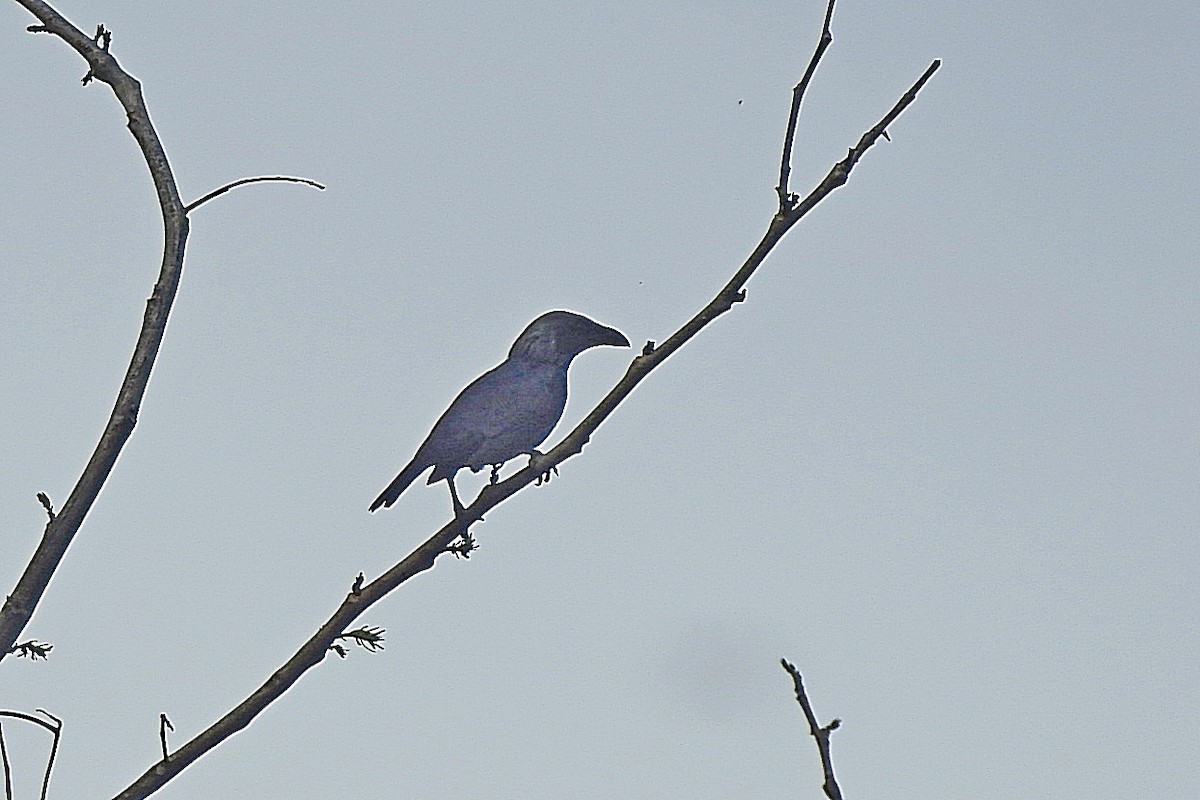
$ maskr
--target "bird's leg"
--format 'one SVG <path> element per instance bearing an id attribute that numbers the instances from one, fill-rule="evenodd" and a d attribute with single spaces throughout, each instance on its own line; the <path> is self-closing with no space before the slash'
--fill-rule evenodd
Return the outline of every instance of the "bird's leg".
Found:
<path id="1" fill-rule="evenodd" d="M 544 470 L 540 470 L 540 463 L 545 456 L 540 452 L 535 449 L 528 452 L 530 459 L 529 466 L 539 470 L 539 476 L 534 484 L 539 486 L 550 481 L 551 473 L 558 476 L 558 469 L 556 465 Z"/>
<path id="2" fill-rule="evenodd" d="M 453 504 L 455 517 L 457 517 L 466 510 L 459 498 L 457 493 L 453 475 L 451 475 L 447 480 Z"/>
<path id="3" fill-rule="evenodd" d="M 499 479 L 499 472 L 503 464 L 493 464 L 491 467 L 491 472 L 489 482 L 490 485 L 494 485 L 498 483 Z"/>

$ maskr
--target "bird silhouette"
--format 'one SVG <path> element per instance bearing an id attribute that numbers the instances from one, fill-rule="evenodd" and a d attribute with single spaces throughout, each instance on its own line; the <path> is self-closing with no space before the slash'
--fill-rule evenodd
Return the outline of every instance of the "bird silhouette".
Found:
<path id="1" fill-rule="evenodd" d="M 494 481 L 501 465 L 522 454 L 533 455 L 561 418 L 567 399 L 567 375 L 571 360 L 587 349 L 602 345 L 629 347 L 629 340 L 619 332 L 573 312 L 557 310 L 543 314 L 529 324 L 512 345 L 506 360 L 467 385 L 440 417 L 412 459 L 371 505 L 370 512 L 393 504 L 403 491 L 429 467 L 434 467 L 427 484 L 446 479 L 456 515 L 463 510 L 454 482 L 455 474 L 464 467 L 476 472 L 491 465 Z"/>

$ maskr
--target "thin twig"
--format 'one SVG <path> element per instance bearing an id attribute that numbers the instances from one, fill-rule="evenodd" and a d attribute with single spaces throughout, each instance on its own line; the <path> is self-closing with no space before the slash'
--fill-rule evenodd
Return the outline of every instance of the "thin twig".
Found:
<path id="1" fill-rule="evenodd" d="M 256 176 L 258 177 L 243 178 L 225 185 L 209 193 L 197 200 L 185 206 L 184 210 L 189 213 L 201 205 L 228 191 L 242 185 L 259 182 L 291 182 L 309 185 L 323 191 L 327 188 L 320 183 L 304 178 L 285 176 Z"/>
<path id="2" fill-rule="evenodd" d="M 170 759 L 168 750 L 167 733 L 168 729 L 174 731 L 173 726 L 165 713 L 160 713 L 160 738 L 163 757 L 163 762 L 168 762 Z"/>
<path id="3" fill-rule="evenodd" d="M 0 723 L 0 760 L 2 763 L 4 772 L 5 794 L 6 800 L 13 800 L 11 774 L 11 767 L 3 734 L 3 727 Z"/>
<path id="4" fill-rule="evenodd" d="M 53 723 L 47 722 L 41 718 L 20 712 L 4 710 L 0 710 L 0 716 L 6 716 L 33 723 L 51 732 L 53 741 L 44 776 L 41 795 L 41 800 L 45 800 L 61 734 L 62 721 L 48 712 L 40 708 L 35 710 L 49 718 Z"/>
<path id="5" fill-rule="evenodd" d="M 934 60 L 922 75 L 906 92 L 889 112 L 874 126 L 865 133 L 842 161 L 836 163 L 817 187 L 806 196 L 789 207 L 781 208 L 774 220 L 783 225 L 783 233 L 797 222 L 833 191 L 846 183 L 851 172 L 868 149 L 876 143 L 890 125 L 915 99 L 917 94 L 924 85 L 941 66 L 941 60 Z"/>
<path id="6" fill-rule="evenodd" d="M 43 709 L 38 708 L 34 710 L 44 715 L 53 721 L 54 725 L 47 725 L 46 723 L 39 721 L 42 725 L 46 725 L 53 731 L 53 740 L 50 754 L 47 763 L 47 767 L 45 772 L 40 800 L 46 800 L 47 796 L 50 779 L 60 740 L 63 725 L 62 720 L 51 714 Z"/>
<path id="7" fill-rule="evenodd" d="M 829 800 L 842 800 L 841 792 L 834 775 L 830 746 L 830 733 L 841 725 L 841 720 L 836 718 L 825 726 L 820 726 L 804 689 L 801 675 L 797 668 L 785 659 L 781 659 L 782 666 L 792 676 L 797 700 L 802 708 L 809 725 L 810 733 L 816 740 L 820 755 L 824 777 L 823 789 Z"/>
<path id="8" fill-rule="evenodd" d="M 801 104 L 805 92 L 822 56 L 833 40 L 831 29 L 831 20 L 836 0 L 829 0 L 822 31 L 818 44 L 803 77 L 793 90 L 793 96 L 786 133 L 784 139 L 779 183 L 776 189 L 781 209 L 786 207 L 793 198 L 790 192 L 789 185 L 791 166 L 791 158 Z"/>

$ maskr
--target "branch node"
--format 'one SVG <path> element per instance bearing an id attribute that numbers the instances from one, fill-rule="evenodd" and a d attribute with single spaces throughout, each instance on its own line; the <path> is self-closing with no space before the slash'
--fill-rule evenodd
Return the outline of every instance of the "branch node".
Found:
<path id="1" fill-rule="evenodd" d="M 781 659 L 781 665 L 792 677 L 797 701 L 800 705 L 809 725 L 811 735 L 816 741 L 820 756 L 825 781 L 822 788 L 829 800 L 842 800 L 842 796 L 834 774 L 830 745 L 830 732 L 840 727 L 841 720 L 836 718 L 825 726 L 819 726 L 815 713 L 805 691 L 801 674 L 797 668 L 785 659 Z"/>
<path id="2" fill-rule="evenodd" d="M 351 594 L 358 597 L 361 593 L 365 578 L 364 572 L 360 572 L 357 576 L 352 585 Z"/>
<path id="3" fill-rule="evenodd" d="M 98 48 L 102 52 L 106 54 L 109 52 L 109 46 L 111 42 L 112 34 L 103 24 L 98 24 L 93 42 Z M 82 85 L 86 86 L 97 77 L 95 73 L 95 67 L 90 68 L 81 81 Z"/>
<path id="4" fill-rule="evenodd" d="M 94 43 L 103 51 L 108 51 L 112 36 L 112 32 L 106 28 L 104 24 L 97 24 L 96 32 L 93 38 Z"/>
<path id="5" fill-rule="evenodd" d="M 479 545 L 469 531 L 464 531 L 455 541 L 445 547 L 441 552 L 446 553 L 452 553 L 458 558 L 469 559 L 471 553 L 478 549 Z"/>
<path id="6" fill-rule="evenodd" d="M 647 356 L 651 355 L 654 351 L 657 343 L 653 340 L 648 340 L 641 350 L 641 356 Z"/>

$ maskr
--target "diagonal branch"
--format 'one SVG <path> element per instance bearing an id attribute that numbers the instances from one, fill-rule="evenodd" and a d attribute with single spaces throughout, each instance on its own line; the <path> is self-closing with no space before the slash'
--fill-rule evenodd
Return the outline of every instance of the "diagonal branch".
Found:
<path id="1" fill-rule="evenodd" d="M 305 644 L 261 686 L 227 714 L 170 755 L 170 760 L 156 763 L 118 795 L 114 800 L 136 800 L 147 797 L 228 737 L 241 730 L 325 657 L 333 644 L 363 612 L 411 578 L 432 568 L 439 555 L 453 551 L 452 542 L 468 536 L 471 525 L 500 503 L 536 481 L 548 471 L 580 452 L 601 424 L 649 373 L 709 324 L 745 298 L 744 286 L 785 233 L 823 198 L 845 182 L 856 163 L 896 117 L 915 99 L 916 94 L 941 63 L 937 60 L 877 125 L 870 129 L 809 196 L 800 201 L 785 197 L 759 244 L 734 276 L 701 311 L 659 346 L 649 341 L 618 383 L 582 421 L 553 449 L 504 481 L 484 487 L 473 503 L 387 572 L 364 586 L 359 578 L 335 612 Z"/>
<path id="2" fill-rule="evenodd" d="M 835 718 L 827 726 L 820 726 L 803 685 L 803 680 L 800 671 L 785 659 L 781 659 L 782 666 L 792 677 L 797 700 L 801 707 L 809 725 L 810 733 L 816 741 L 821 759 L 824 778 L 823 790 L 830 800 L 842 800 L 842 795 L 834 774 L 830 746 L 830 733 L 841 725 L 840 719 Z"/>
<path id="3" fill-rule="evenodd" d="M 149 167 L 164 221 L 164 248 L 159 277 L 147 302 L 142 327 L 112 412 L 99 441 L 82 474 L 61 510 L 48 524 L 40 542 L 19 581 L 0 611 L 0 658 L 7 654 L 31 617 L 49 581 L 99 493 L 132 431 L 164 333 L 166 322 L 179 284 L 189 224 L 164 150 L 149 118 L 138 81 L 123 70 L 108 50 L 110 34 L 99 28 L 95 39 L 90 38 L 41 0 L 16 0 L 42 22 L 30 31 L 56 34 L 78 52 L 90 65 L 88 76 L 108 84 L 126 111 L 129 127 Z"/>

